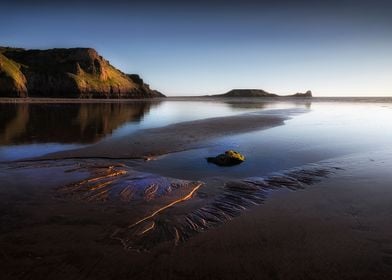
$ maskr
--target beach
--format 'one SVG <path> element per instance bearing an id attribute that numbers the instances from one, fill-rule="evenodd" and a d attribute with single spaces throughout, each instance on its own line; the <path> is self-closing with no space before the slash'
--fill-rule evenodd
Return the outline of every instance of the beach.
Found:
<path id="1" fill-rule="evenodd" d="M 123 125 L 100 139 L 70 149 L 44 152 L 23 158 L 3 158 L 0 169 L 1 228 L 0 235 L 0 267 L 6 279 L 297 279 L 390 279 L 392 270 L 391 197 L 390 189 L 392 157 L 387 123 L 376 122 L 390 114 L 391 104 L 384 100 L 370 101 L 314 101 L 256 102 L 252 99 L 232 102 L 202 100 L 191 101 L 166 101 L 144 113 L 137 124 Z M 227 149 L 235 149 L 244 153 L 247 161 L 236 167 L 219 167 L 206 162 L 206 156 L 213 156 Z M 165 114 L 174 106 L 181 111 L 208 106 L 217 110 L 201 116 L 196 112 L 181 120 Z M 114 119 L 118 119 L 115 113 L 116 107 L 110 107 Z M 160 122 L 152 122 L 157 116 L 161 117 Z M 345 114 L 349 107 L 351 116 Z"/>

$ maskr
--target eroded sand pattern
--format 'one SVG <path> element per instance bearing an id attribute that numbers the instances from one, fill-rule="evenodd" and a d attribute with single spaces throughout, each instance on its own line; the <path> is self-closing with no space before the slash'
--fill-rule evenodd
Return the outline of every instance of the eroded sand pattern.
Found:
<path id="1" fill-rule="evenodd" d="M 226 183 L 221 193 L 209 199 L 204 200 L 203 204 L 187 213 L 172 215 L 157 215 L 148 219 L 143 219 L 138 222 L 131 225 L 127 228 L 119 230 L 112 236 L 120 239 L 126 248 L 131 249 L 150 249 L 158 243 L 162 242 L 171 241 L 175 245 L 188 239 L 194 235 L 220 225 L 236 217 L 249 208 L 262 204 L 271 190 L 278 188 L 288 188 L 292 190 L 301 189 L 316 182 L 334 172 L 339 168 L 327 166 L 307 166 L 309 167 L 299 168 L 264 178 L 252 178 L 235 181 L 230 181 Z"/>
<path id="2" fill-rule="evenodd" d="M 252 207 L 262 204 L 271 190 L 279 188 L 287 188 L 291 190 L 303 189 L 340 169 L 327 164 L 315 164 L 293 169 L 280 173 L 274 173 L 267 177 L 254 177 L 226 182 L 220 192 L 203 199 L 197 199 L 197 192 L 201 187 L 208 188 L 203 182 L 190 181 L 164 177 L 159 175 L 140 172 L 134 170 L 125 164 L 113 162 L 102 162 L 98 164 L 86 163 L 77 167 L 68 167 L 64 172 L 76 172 L 87 171 L 89 174 L 88 178 L 57 188 L 57 195 L 68 198 L 89 202 L 112 203 L 126 203 L 127 207 L 131 208 L 134 215 L 130 216 L 128 226 L 116 230 L 110 237 L 120 241 L 126 249 L 139 250 L 149 250 L 162 243 L 170 242 L 174 245 L 187 240 L 194 235 L 220 225 L 239 215 L 244 211 Z M 170 212 L 171 208 L 175 208 L 175 211 Z M 192 199 L 197 201 L 188 203 Z"/>

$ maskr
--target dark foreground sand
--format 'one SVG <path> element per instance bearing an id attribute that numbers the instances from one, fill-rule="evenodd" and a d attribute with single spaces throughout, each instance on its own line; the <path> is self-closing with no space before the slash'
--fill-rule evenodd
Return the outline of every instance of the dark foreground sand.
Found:
<path id="1" fill-rule="evenodd" d="M 0 191 L 2 219 L 0 237 L 0 267 L 3 279 L 392 279 L 392 194 L 390 190 L 392 159 L 391 154 L 378 153 L 339 160 L 335 163 L 346 168 L 304 190 L 290 191 L 283 189 L 272 191 L 262 205 L 254 207 L 221 226 L 207 230 L 176 246 L 164 243 L 148 252 L 136 252 L 132 250 L 124 250 L 120 243 L 109 237 L 114 227 L 127 223 L 127 217 L 131 214 L 126 206 L 107 203 L 89 203 L 56 197 L 53 191 L 59 182 L 65 184 L 86 176 L 81 173 L 64 177 L 62 167 L 42 168 L 48 172 L 39 178 L 29 169 L 14 169 L 6 174 L 2 170 L 0 178 L 2 182 Z M 13 178 L 9 175 L 21 175 Z"/>

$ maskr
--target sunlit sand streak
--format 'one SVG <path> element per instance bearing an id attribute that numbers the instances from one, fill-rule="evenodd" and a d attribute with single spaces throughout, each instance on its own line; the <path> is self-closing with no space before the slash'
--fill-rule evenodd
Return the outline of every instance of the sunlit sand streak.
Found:
<path id="1" fill-rule="evenodd" d="M 113 177 L 122 176 L 128 173 L 124 170 L 118 170 L 120 171 L 113 172 L 109 174 L 102 176 L 89 178 L 85 180 L 83 180 L 77 183 L 69 185 L 69 186 L 63 188 L 63 191 L 74 191 L 78 189 L 80 189 L 81 186 L 86 184 L 91 183 L 102 180 L 111 178 Z M 102 183 L 92 187 L 90 190 L 94 190 L 98 189 L 104 185 L 103 187 L 107 185 L 106 183 Z M 110 183 L 114 182 L 114 180 L 111 180 Z"/>
<path id="2" fill-rule="evenodd" d="M 180 241 L 180 235 L 178 230 L 175 226 L 174 228 L 175 232 L 175 236 L 174 245 L 177 246 Z"/>
<path id="3" fill-rule="evenodd" d="M 126 164 L 118 163 L 115 165 L 108 166 L 100 165 L 96 165 L 90 166 L 98 169 L 109 169 L 111 170 L 116 167 L 124 167 L 125 165 Z M 64 172 L 69 173 L 69 172 L 73 172 L 86 169 L 86 166 L 82 166 L 82 165 L 78 167 L 65 170 Z"/>
<path id="4" fill-rule="evenodd" d="M 157 184 L 151 184 L 150 186 L 146 188 L 145 193 L 145 200 L 148 201 L 152 200 L 156 194 L 157 191 L 159 187 Z"/>
<path id="5" fill-rule="evenodd" d="M 151 226 L 141 232 L 140 235 L 142 235 L 151 230 L 155 227 L 155 222 L 153 222 Z"/>
<path id="6" fill-rule="evenodd" d="M 120 171 L 113 172 L 103 176 L 91 178 L 84 180 L 77 184 L 82 184 L 89 183 L 113 177 L 124 175 L 128 172 L 124 170 L 118 170 Z"/>
<path id="7" fill-rule="evenodd" d="M 100 197 L 102 198 L 100 200 L 104 201 L 105 200 L 108 198 L 108 194 L 109 190 L 107 189 L 105 190 L 104 190 L 94 195 L 87 198 L 87 202 L 88 201 L 98 200 L 95 198 Z"/>
<path id="8" fill-rule="evenodd" d="M 131 200 L 134 195 L 136 191 L 133 189 L 132 185 L 129 185 L 123 189 L 119 194 L 121 201 L 127 202 L 131 201 Z"/>
<path id="9" fill-rule="evenodd" d="M 194 188 L 192 190 L 189 194 L 177 200 L 170 203 L 171 204 L 166 205 L 155 211 L 150 215 L 145 217 L 131 225 L 128 226 L 128 228 L 131 228 L 147 220 L 152 218 L 161 212 L 179 203 L 187 200 L 191 198 L 196 191 L 204 184 L 202 183 L 200 183 Z"/>
<path id="10" fill-rule="evenodd" d="M 116 180 L 111 180 L 109 181 L 95 185 L 91 187 L 89 187 L 89 189 L 90 191 L 99 190 L 106 187 L 107 186 L 113 183 Z"/>

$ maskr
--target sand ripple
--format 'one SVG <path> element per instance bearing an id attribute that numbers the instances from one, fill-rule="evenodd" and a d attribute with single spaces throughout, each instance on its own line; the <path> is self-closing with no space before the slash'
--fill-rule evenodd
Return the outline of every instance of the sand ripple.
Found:
<path id="1" fill-rule="evenodd" d="M 127 203 L 133 210 L 134 215 L 129 218 L 129 225 L 115 230 L 111 237 L 121 242 L 126 249 L 149 250 L 160 244 L 169 242 L 175 245 L 185 241 L 196 234 L 203 232 L 226 222 L 241 214 L 246 210 L 263 203 L 271 191 L 275 189 L 286 188 L 292 190 L 304 189 L 335 172 L 340 168 L 325 164 L 313 164 L 264 177 L 252 177 L 239 180 L 227 181 L 221 191 L 211 197 L 201 198 L 196 195 L 200 187 L 209 188 L 201 182 L 183 180 L 164 177 L 158 175 L 138 172 L 124 164 L 111 164 L 102 165 L 87 165 L 70 171 L 87 170 L 90 174 L 89 178 L 58 188 L 59 195 L 85 201 Z"/>

